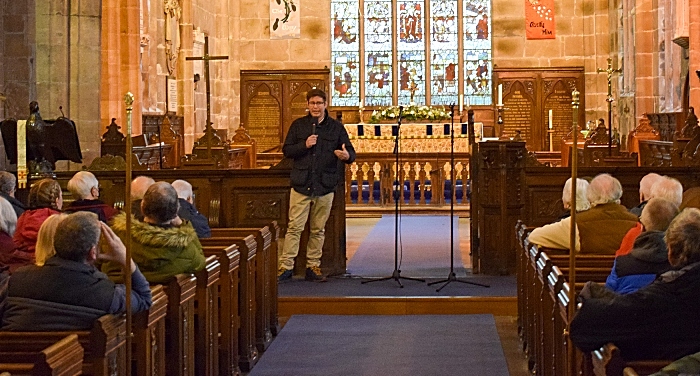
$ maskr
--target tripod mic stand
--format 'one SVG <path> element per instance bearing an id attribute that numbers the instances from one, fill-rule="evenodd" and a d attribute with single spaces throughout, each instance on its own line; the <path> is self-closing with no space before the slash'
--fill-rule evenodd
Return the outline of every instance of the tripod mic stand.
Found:
<path id="1" fill-rule="evenodd" d="M 489 285 L 457 279 L 454 269 L 454 225 L 453 221 L 454 215 L 454 202 L 456 198 L 455 191 L 456 182 L 455 179 L 454 141 L 454 104 L 450 105 L 452 118 L 450 127 L 451 141 L 451 149 L 450 153 L 451 167 L 450 179 L 451 183 L 450 196 L 450 254 L 451 258 L 450 271 L 448 276 L 446 279 L 428 283 L 429 286 L 436 284 L 442 283 L 444 284 L 435 290 L 439 292 L 445 287 L 452 282 L 457 282 L 485 287 L 490 287 Z M 474 113 L 472 109 L 468 109 L 468 125 L 469 143 L 474 151 Z M 466 190 L 463 194 L 463 198 L 466 198 Z M 470 158 L 474 158 L 473 154 Z"/>
<path id="2" fill-rule="evenodd" d="M 394 192 L 393 196 L 395 204 L 395 208 L 394 212 L 395 216 L 394 262 L 394 269 L 391 276 L 362 281 L 361 284 L 389 280 L 395 280 L 401 288 L 405 287 L 401 284 L 401 279 L 425 282 L 425 280 L 417 278 L 403 277 L 399 274 L 402 272 L 398 269 L 398 251 L 399 229 L 399 200 L 401 196 L 401 190 L 398 189 L 404 185 L 400 181 L 399 150 L 400 131 L 402 119 L 403 106 L 399 106 L 399 113 L 397 129 L 395 137 L 394 154 L 395 154 L 396 178 L 394 186 Z"/>

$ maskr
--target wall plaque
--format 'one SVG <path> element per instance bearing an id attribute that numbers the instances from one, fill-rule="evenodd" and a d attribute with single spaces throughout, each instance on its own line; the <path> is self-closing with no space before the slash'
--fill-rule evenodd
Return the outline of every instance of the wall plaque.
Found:
<path id="1" fill-rule="evenodd" d="M 496 131 L 497 135 L 502 131 L 504 136 L 513 137 L 518 129 L 529 151 L 549 151 L 549 131 L 548 113 L 552 109 L 552 128 L 553 132 L 552 141 L 554 151 L 560 151 L 561 138 L 570 132 L 573 122 L 573 113 L 571 105 L 571 92 L 576 88 L 580 93 L 580 106 L 578 122 L 580 127 L 585 127 L 585 100 L 584 67 L 560 67 L 556 68 L 494 68 L 494 87 L 503 84 L 503 100 L 504 104 L 503 123 Z"/>
<path id="2" fill-rule="evenodd" d="M 306 115 L 306 93 L 313 88 L 320 88 L 328 93 L 330 70 L 324 69 L 322 70 L 273 71 L 241 71 L 241 121 L 257 144 L 257 152 L 272 151 L 280 151 L 282 145 L 288 129 L 293 120 Z"/>
<path id="3" fill-rule="evenodd" d="M 262 151 L 279 145 L 279 132 L 278 130 L 281 119 L 281 101 L 270 93 L 270 88 L 266 85 L 259 85 L 254 92 L 254 96 L 248 101 L 248 114 L 247 129 L 249 134 L 257 143 L 258 148 Z"/>

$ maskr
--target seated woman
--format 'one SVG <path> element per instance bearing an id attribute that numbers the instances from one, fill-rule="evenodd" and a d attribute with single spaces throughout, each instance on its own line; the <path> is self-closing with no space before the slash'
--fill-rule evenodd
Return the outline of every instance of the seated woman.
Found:
<path id="1" fill-rule="evenodd" d="M 580 295 L 583 303 L 571 323 L 570 337 L 573 343 L 584 352 L 590 352 L 610 342 L 614 343 L 620 350 L 625 361 L 659 359 L 674 360 L 700 351 L 700 258 L 700 209 L 689 208 L 680 213 L 672 222 L 667 230 L 665 239 L 668 249 L 668 259 L 673 269 L 660 275 L 653 283 L 632 293 L 623 295 L 615 294 L 604 288 L 602 293 L 598 293 L 595 284 L 588 283 Z"/>
<path id="2" fill-rule="evenodd" d="M 12 271 L 18 267 L 26 265 L 33 264 L 35 260 L 35 248 L 40 227 L 47 218 L 54 214 L 59 214 L 62 206 L 63 201 L 61 188 L 58 182 L 52 179 L 41 179 L 32 185 L 29 195 L 29 209 L 18 218 L 16 230 L 12 240 L 17 244 L 17 248 L 6 261 Z"/>
<path id="3" fill-rule="evenodd" d="M 615 292 L 621 294 L 631 293 L 653 282 L 657 275 L 670 269 L 667 253 L 667 248 L 664 239 L 665 231 L 673 219 L 678 213 L 678 208 L 674 203 L 662 198 L 652 198 L 647 202 L 642 211 L 640 218 L 644 231 L 635 239 L 632 250 L 628 254 L 616 257 L 612 270 L 606 281 L 606 287 Z"/>
<path id="4" fill-rule="evenodd" d="M 1 197 L 0 198 L 0 266 L 4 265 L 4 259 L 6 255 L 11 255 L 16 248 L 16 245 L 11 237 L 14 235 L 17 223 L 17 216 L 10 202 Z"/>
<path id="5" fill-rule="evenodd" d="M 47 260 L 56 254 L 54 244 L 54 238 L 57 226 L 69 215 L 62 212 L 62 214 L 55 214 L 49 217 L 42 225 L 39 231 L 35 251 L 35 265 L 39 266 L 43 266 Z"/>
<path id="6" fill-rule="evenodd" d="M 97 214 L 100 221 L 107 223 L 118 211 L 112 207 L 99 200 L 99 184 L 97 179 L 92 173 L 85 171 L 80 171 L 75 174 L 67 184 L 67 188 L 76 199 L 65 208 L 66 212 L 71 213 L 79 211 L 88 211 Z"/>

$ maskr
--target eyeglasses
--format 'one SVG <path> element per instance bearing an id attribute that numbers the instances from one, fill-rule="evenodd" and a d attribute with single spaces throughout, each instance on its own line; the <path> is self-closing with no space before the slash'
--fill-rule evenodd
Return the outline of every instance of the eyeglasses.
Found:
<path id="1" fill-rule="evenodd" d="M 323 101 L 317 102 L 313 101 L 309 101 L 311 102 L 308 102 L 309 106 L 320 106 L 326 103 Z"/>

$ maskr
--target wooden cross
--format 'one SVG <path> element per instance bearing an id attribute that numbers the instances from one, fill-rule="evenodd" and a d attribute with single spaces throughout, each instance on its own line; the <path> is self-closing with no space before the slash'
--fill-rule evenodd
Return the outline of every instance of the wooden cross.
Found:
<path id="1" fill-rule="evenodd" d="M 207 139 L 208 158 L 211 159 L 211 139 L 215 132 L 211 121 L 210 98 L 210 84 L 209 61 L 212 60 L 228 60 L 228 56 L 210 56 L 209 51 L 208 36 L 205 36 L 204 52 L 204 56 L 198 57 L 186 57 L 186 60 L 191 61 L 195 61 L 200 60 L 204 61 L 204 70 L 206 90 L 207 116 L 205 131 L 205 135 Z"/>
<path id="2" fill-rule="evenodd" d="M 607 69 L 603 69 L 599 68 L 597 70 L 598 73 L 607 73 L 607 88 L 608 88 L 606 100 L 608 104 L 608 136 L 609 140 L 608 145 L 609 156 L 613 155 L 612 154 L 612 114 L 612 104 L 613 100 L 612 91 L 612 75 L 616 73 L 621 73 L 623 69 L 619 68 L 615 69 L 612 66 L 612 58 L 607 58 Z"/>

